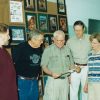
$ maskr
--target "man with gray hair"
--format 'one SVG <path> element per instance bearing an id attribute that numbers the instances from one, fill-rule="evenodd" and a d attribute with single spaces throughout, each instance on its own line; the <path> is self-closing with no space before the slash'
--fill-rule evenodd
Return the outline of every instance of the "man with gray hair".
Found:
<path id="1" fill-rule="evenodd" d="M 28 41 L 20 44 L 18 46 L 16 49 L 16 55 L 14 55 L 15 57 L 14 61 L 15 63 L 16 71 L 18 78 L 18 86 L 19 100 L 38 100 L 39 98 L 38 83 L 38 77 L 41 70 L 40 65 L 41 58 L 42 52 L 41 44 L 43 43 L 43 34 L 37 30 L 34 30 L 29 33 Z"/>
<path id="2" fill-rule="evenodd" d="M 46 87 L 45 85 L 45 91 L 44 95 L 43 100 L 68 100 L 69 84 L 67 75 L 63 75 L 61 74 L 69 70 L 71 68 L 69 67 L 73 65 L 73 62 L 71 54 L 68 48 L 64 45 L 65 41 L 65 35 L 63 31 L 59 30 L 55 32 L 54 31 L 53 38 L 54 43 L 52 44 L 44 50 L 44 52 L 42 56 L 41 65 L 43 69 L 43 70 L 47 75 L 48 79 L 47 77 Z"/>

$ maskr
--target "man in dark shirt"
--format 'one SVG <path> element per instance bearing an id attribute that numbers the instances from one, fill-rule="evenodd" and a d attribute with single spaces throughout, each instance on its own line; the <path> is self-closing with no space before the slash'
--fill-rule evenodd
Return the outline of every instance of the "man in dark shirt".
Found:
<path id="1" fill-rule="evenodd" d="M 43 34 L 40 32 L 36 30 L 30 32 L 28 41 L 20 44 L 18 46 L 16 49 L 16 55 L 14 60 L 16 68 L 16 72 L 18 77 L 18 88 L 19 96 L 19 100 L 38 100 L 38 78 L 41 68 L 40 69 L 40 64 L 42 52 L 41 44 L 43 43 Z"/>
<path id="2" fill-rule="evenodd" d="M 3 45 L 7 45 L 8 44 L 8 40 L 10 39 L 9 35 L 9 31 L 8 26 L 4 24 L 0 24 L 0 100 L 18 100 L 17 90 L 16 79 L 16 75 L 12 60 L 9 54 L 3 46 Z"/>

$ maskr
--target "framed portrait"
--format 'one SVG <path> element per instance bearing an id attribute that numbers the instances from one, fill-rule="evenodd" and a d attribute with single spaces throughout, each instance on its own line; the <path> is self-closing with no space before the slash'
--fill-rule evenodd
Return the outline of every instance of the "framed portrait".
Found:
<path id="1" fill-rule="evenodd" d="M 48 19 L 49 23 L 48 21 L 49 28 L 49 32 L 54 32 L 58 29 L 57 20 L 57 16 L 55 15 L 48 15 Z"/>
<path id="2" fill-rule="evenodd" d="M 25 28 L 22 26 L 10 26 L 9 29 L 10 31 L 11 43 L 17 43 L 24 42 L 26 39 L 25 32 Z"/>
<path id="3" fill-rule="evenodd" d="M 45 14 L 38 14 L 38 22 L 39 30 L 43 31 L 44 32 L 48 32 L 48 16 Z"/>
<path id="4" fill-rule="evenodd" d="M 66 14 L 66 7 L 65 0 L 57 0 L 57 2 L 58 14 L 64 14 L 62 15 Z"/>
<path id="5" fill-rule="evenodd" d="M 37 10 L 43 12 L 47 12 L 47 0 L 37 0 Z"/>
<path id="6" fill-rule="evenodd" d="M 35 0 L 24 0 L 24 9 L 26 10 L 30 10 L 35 11 Z"/>
<path id="7" fill-rule="evenodd" d="M 59 28 L 61 30 L 65 32 L 66 33 L 68 33 L 68 29 L 67 18 L 66 16 L 58 16 Z"/>
<path id="8" fill-rule="evenodd" d="M 12 0 L 9 1 L 10 7 L 10 23 L 23 24 L 24 23 L 23 12 L 23 5 L 22 1 L 10 1 Z"/>
<path id="9" fill-rule="evenodd" d="M 37 27 L 37 15 L 35 13 L 31 13 L 27 12 L 25 14 L 26 26 L 26 32 L 28 32 L 30 30 L 36 29 Z"/>

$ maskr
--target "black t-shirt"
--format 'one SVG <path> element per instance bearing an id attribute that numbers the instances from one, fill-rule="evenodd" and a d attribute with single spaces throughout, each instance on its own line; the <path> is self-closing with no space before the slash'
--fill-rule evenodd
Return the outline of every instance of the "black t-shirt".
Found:
<path id="1" fill-rule="evenodd" d="M 14 61 L 17 75 L 23 76 L 26 77 L 31 77 L 29 78 L 33 77 L 37 77 L 41 70 L 40 64 L 41 60 L 42 52 L 42 48 L 41 47 L 37 48 L 33 48 L 27 43 L 29 42 L 25 42 L 20 44 L 19 44 L 16 49 L 15 51 L 16 51 L 15 55 L 14 56 Z"/>

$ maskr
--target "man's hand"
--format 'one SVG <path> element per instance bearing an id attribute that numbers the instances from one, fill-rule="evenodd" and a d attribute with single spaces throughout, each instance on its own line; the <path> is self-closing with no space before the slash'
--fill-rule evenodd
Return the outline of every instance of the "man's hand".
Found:
<path id="1" fill-rule="evenodd" d="M 52 77 L 55 79 L 60 77 L 62 75 L 60 74 L 52 73 Z"/>
<path id="2" fill-rule="evenodd" d="M 75 72 L 80 73 L 81 71 L 81 70 L 80 66 L 76 66 L 78 67 L 75 67 Z"/>
<path id="3" fill-rule="evenodd" d="M 84 90 L 85 93 L 88 93 L 88 84 L 86 83 L 83 90 Z"/>

